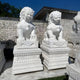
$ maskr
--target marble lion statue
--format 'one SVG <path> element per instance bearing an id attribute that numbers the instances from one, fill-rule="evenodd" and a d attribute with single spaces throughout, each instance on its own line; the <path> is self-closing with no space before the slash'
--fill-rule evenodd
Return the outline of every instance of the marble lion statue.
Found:
<path id="1" fill-rule="evenodd" d="M 63 29 L 61 25 L 60 26 L 61 16 L 61 12 L 57 11 L 54 11 L 50 13 L 49 18 L 49 23 L 47 27 L 47 30 L 44 35 L 44 40 L 51 40 L 49 39 L 58 40 L 64 40 L 62 37 L 62 29 Z"/>
<path id="2" fill-rule="evenodd" d="M 17 36 L 18 34 L 17 44 L 21 44 L 25 42 L 26 41 L 34 41 L 38 38 L 37 37 L 35 33 L 35 27 L 32 23 L 34 11 L 29 7 L 25 7 L 21 10 L 20 15 L 20 21 L 17 26 Z"/>
<path id="3" fill-rule="evenodd" d="M 80 30 L 80 12 L 79 10 L 77 14 L 74 18 L 74 26 L 73 24 L 72 28 L 75 33 L 78 33 Z"/>
<path id="4" fill-rule="evenodd" d="M 78 39 L 80 37 L 80 35 L 79 37 L 80 34 L 80 11 L 79 10 L 77 14 L 74 18 L 74 23 L 75 23 L 73 27 L 73 30 L 76 34 L 79 34 L 79 35 L 78 35 Z M 79 69 L 80 67 L 80 45 L 78 45 L 77 46 L 77 51 L 75 60 L 75 64 Z M 79 42 L 77 38 L 77 40 L 79 44 L 80 44 L 80 38 L 79 40 Z M 76 35 L 76 36 L 77 36 L 77 35 Z"/>

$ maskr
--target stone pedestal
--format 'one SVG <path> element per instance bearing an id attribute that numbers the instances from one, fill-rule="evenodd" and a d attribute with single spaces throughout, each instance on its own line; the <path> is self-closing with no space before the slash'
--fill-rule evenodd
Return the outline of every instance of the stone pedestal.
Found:
<path id="1" fill-rule="evenodd" d="M 47 68 L 48 70 L 52 69 L 65 68 L 67 63 L 68 63 L 68 54 L 70 49 L 67 47 L 54 47 L 54 44 L 53 46 L 45 44 L 47 45 L 44 45 L 44 43 L 42 43 L 41 48 L 43 51 L 42 55 L 44 59 L 43 63 Z"/>
<path id="2" fill-rule="evenodd" d="M 2 45 L 0 45 L 0 73 L 5 63 L 4 53 L 3 52 L 4 46 Z"/>
<path id="3" fill-rule="evenodd" d="M 43 68 L 40 58 L 41 50 L 38 48 L 32 48 L 20 47 L 22 48 L 15 46 L 14 49 L 14 58 L 13 65 L 13 69 L 12 73 L 15 74 L 23 73 L 30 72 L 34 71 L 43 70 Z"/>
<path id="4" fill-rule="evenodd" d="M 80 80 L 80 68 L 79 68 L 74 64 L 69 64 L 71 65 L 67 65 L 67 72 L 69 76 L 69 80 Z"/>

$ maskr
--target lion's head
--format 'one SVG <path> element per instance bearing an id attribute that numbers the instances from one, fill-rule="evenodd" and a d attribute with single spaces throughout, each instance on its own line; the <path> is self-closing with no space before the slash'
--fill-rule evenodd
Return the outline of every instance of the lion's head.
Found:
<path id="1" fill-rule="evenodd" d="M 31 22 L 33 18 L 34 10 L 29 7 L 25 7 L 21 10 L 20 15 L 20 20 L 24 20 L 28 22 Z"/>

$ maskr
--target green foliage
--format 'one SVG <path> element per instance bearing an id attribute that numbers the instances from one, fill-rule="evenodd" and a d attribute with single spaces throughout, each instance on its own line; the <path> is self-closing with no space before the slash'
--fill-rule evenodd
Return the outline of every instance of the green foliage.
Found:
<path id="1" fill-rule="evenodd" d="M 18 8 L 20 9 L 13 7 L 15 6 L 12 6 L 7 3 L 3 3 L 3 5 L 0 1 L 0 17 L 13 17 L 18 18 L 19 16 L 19 15 L 21 8 Z"/>

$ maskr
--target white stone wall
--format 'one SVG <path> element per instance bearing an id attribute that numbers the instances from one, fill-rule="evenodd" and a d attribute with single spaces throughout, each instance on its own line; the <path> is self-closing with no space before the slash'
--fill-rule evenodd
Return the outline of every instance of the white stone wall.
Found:
<path id="1" fill-rule="evenodd" d="M 15 20 L 8 20 L 10 19 L 6 20 L 2 20 L 1 18 L 0 23 L 0 42 L 1 40 L 4 41 L 11 40 L 16 42 L 17 34 L 17 28 L 16 30 L 18 21 L 17 19 Z M 61 20 L 61 24 L 63 27 L 63 36 L 67 41 L 72 30 L 72 25 L 74 24 L 73 20 L 67 20 L 69 19 L 65 20 L 67 19 L 63 19 Z M 37 21 L 33 21 L 33 23 L 37 26 L 36 31 L 38 38 L 39 41 L 41 42 L 43 38 L 43 35 L 45 31 L 48 24 L 46 23 L 48 22 Z"/>
<path id="2" fill-rule="evenodd" d="M 12 39 L 10 40 L 15 40 L 16 34 L 16 28 L 18 21 L 6 20 L 0 20 L 0 40 L 7 40 Z"/>
<path id="3" fill-rule="evenodd" d="M 61 24 L 63 27 L 63 36 L 68 42 L 68 40 L 70 36 L 72 31 L 72 27 L 74 23 L 74 22 L 75 21 L 71 20 L 62 19 Z"/>

